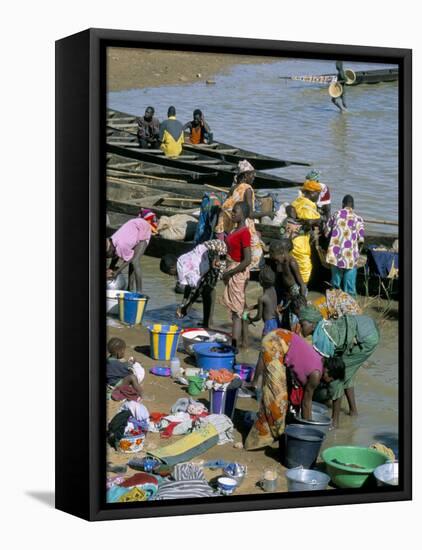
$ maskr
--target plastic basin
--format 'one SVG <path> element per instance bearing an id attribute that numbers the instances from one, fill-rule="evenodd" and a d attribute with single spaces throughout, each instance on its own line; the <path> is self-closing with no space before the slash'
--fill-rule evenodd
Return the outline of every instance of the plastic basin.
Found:
<path id="1" fill-rule="evenodd" d="M 397 486 L 399 482 L 399 465 L 396 461 L 396 463 L 386 463 L 376 468 L 373 473 L 374 476 L 377 481 L 377 486 Z"/>
<path id="2" fill-rule="evenodd" d="M 293 468 L 295 469 L 290 469 L 285 472 L 289 492 L 304 491 L 308 491 L 325 490 L 331 478 L 325 473 L 310 469 L 300 468 Z"/>
<path id="3" fill-rule="evenodd" d="M 377 467 L 387 462 L 388 458 L 383 454 L 375 450 L 366 447 L 350 446 L 338 446 L 325 449 L 322 454 L 322 458 L 326 464 L 327 472 L 336 486 L 340 488 L 361 488 Z"/>
<path id="4" fill-rule="evenodd" d="M 233 347 L 214 342 L 208 342 L 206 343 L 193 344 L 193 350 L 195 354 L 197 366 L 207 371 L 212 369 L 217 370 L 224 368 L 232 372 L 235 358 Z M 214 349 L 219 349 L 222 351 L 210 351 Z M 227 347 L 230 350 L 225 351 Z"/>
<path id="5" fill-rule="evenodd" d="M 193 344 L 205 342 L 210 338 L 213 338 L 217 335 L 221 335 L 224 339 L 224 343 L 229 343 L 231 339 L 230 334 L 224 332 L 201 328 L 189 328 L 182 331 L 181 335 L 183 344 L 183 348 L 185 352 L 192 356 L 196 355 L 195 354 L 192 348 Z"/>

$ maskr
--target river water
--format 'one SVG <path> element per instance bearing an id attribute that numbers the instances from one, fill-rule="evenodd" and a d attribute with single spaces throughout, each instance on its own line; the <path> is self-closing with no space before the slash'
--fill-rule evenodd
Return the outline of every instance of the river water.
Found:
<path id="1" fill-rule="evenodd" d="M 179 120 L 183 122 L 190 120 L 194 107 L 203 110 L 217 140 L 283 158 L 309 161 L 322 172 L 324 182 L 331 187 L 334 208 L 339 207 L 344 193 L 355 195 L 356 209 L 363 216 L 396 221 L 398 213 L 398 83 L 359 86 L 347 89 L 348 113 L 341 113 L 332 105 L 325 86 L 278 79 L 280 75 L 324 74 L 333 72 L 335 62 L 308 60 L 284 60 L 268 64 L 235 66 L 229 74 L 216 77 L 216 84 L 207 86 L 203 82 L 108 93 L 109 107 L 133 114 L 142 114 L 147 105 L 153 105 L 161 120 L 170 104 L 175 104 Z M 328 434 L 325 445 L 344 444 L 368 445 L 377 439 L 397 450 L 398 440 L 398 322 L 393 318 L 382 323 L 380 345 L 368 363 L 358 371 L 356 386 L 359 416 L 354 419 L 343 414 L 341 428 Z M 168 322 L 174 319 L 175 309 L 180 297 L 174 295 L 174 281 L 159 272 L 157 259 L 145 257 L 143 261 L 145 291 L 150 297 L 145 322 Z M 251 349 L 242 359 L 251 362 L 256 361 L 261 325 L 251 329 L 252 336 Z M 289 167 L 273 172 L 293 178 L 304 177 L 307 167 Z M 216 325 L 222 330 L 230 327 L 226 311 L 217 304 L 215 317 Z M 193 308 L 191 316 L 184 321 L 184 326 L 192 326 L 201 319 L 201 304 Z M 345 67 L 360 70 L 383 67 L 379 65 L 345 63 Z M 248 290 L 250 304 L 260 292 L 257 283 L 251 283 Z M 282 190 L 281 198 L 288 201 L 296 196 L 297 190 Z M 380 226 L 367 228 L 379 232 Z M 388 232 L 390 227 L 384 226 L 381 232 Z M 373 304 L 375 310 L 384 304 Z"/>
<path id="2" fill-rule="evenodd" d="M 202 82 L 108 93 L 108 107 L 140 116 L 148 105 L 153 105 L 160 120 L 166 117 L 168 105 L 175 105 L 178 119 L 184 122 L 191 120 L 193 108 L 201 108 L 213 131 L 215 139 L 251 150 L 281 158 L 311 162 L 322 174 L 322 181 L 328 184 L 332 192 L 334 208 L 339 207 L 344 194 L 355 195 L 356 209 L 364 217 L 397 221 L 398 213 L 398 83 L 386 83 L 346 87 L 347 112 L 341 113 L 330 101 L 327 86 L 279 79 L 280 75 L 315 75 L 335 72 L 335 63 L 330 61 L 286 59 L 278 62 L 255 65 L 237 65 L 227 74 L 216 76 L 216 85 L 207 85 Z M 271 171 L 296 180 L 305 177 L 307 167 L 290 167 Z M 388 65 L 345 62 L 344 66 L 355 70 L 378 69 Z M 288 201 L 296 197 L 297 189 L 288 189 L 280 193 L 282 199 Z M 377 225 L 367 227 L 373 232 L 396 232 L 395 228 Z"/>

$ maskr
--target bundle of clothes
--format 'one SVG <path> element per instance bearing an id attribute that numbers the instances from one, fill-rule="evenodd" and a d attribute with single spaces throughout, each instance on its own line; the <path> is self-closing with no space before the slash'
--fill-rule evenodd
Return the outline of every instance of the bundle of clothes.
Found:
<path id="1" fill-rule="evenodd" d="M 108 443 L 117 450 L 120 440 L 125 436 L 146 434 L 148 432 L 159 433 L 161 438 L 167 439 L 173 436 L 186 435 L 198 431 L 211 424 L 215 430 L 216 439 L 215 444 L 222 444 L 234 441 L 234 429 L 232 421 L 226 416 L 222 414 L 210 414 L 204 404 L 191 398 L 180 398 L 172 405 L 170 414 L 158 412 L 149 413 L 148 409 L 140 402 L 128 400 L 124 402 L 118 412 L 111 420 L 108 426 Z"/>

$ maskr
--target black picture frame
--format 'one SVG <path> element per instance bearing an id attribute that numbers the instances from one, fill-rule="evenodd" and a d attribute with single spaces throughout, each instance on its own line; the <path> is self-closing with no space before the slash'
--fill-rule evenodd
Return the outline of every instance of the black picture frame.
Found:
<path id="1" fill-rule="evenodd" d="M 408 49 L 339 45 L 97 29 L 89 29 L 56 42 L 56 412 L 56 508 L 88 520 L 100 520 L 193 514 L 407 500 L 412 498 L 412 465 L 411 326 L 412 303 L 411 254 L 412 68 L 412 52 Z M 400 259 L 399 388 L 400 486 L 372 492 L 364 490 L 338 490 L 311 494 L 291 493 L 184 500 L 182 504 L 169 501 L 112 505 L 105 503 L 105 433 L 106 429 L 104 385 L 102 362 L 105 345 L 105 275 L 102 267 L 105 255 L 102 245 L 105 235 L 105 143 L 104 137 L 106 105 L 105 52 L 109 46 L 151 48 L 324 59 L 348 59 L 399 64 L 399 237 L 401 242 Z M 77 392 L 78 408 L 74 407 L 74 388 Z M 78 358 L 71 352 L 78 341 Z"/>

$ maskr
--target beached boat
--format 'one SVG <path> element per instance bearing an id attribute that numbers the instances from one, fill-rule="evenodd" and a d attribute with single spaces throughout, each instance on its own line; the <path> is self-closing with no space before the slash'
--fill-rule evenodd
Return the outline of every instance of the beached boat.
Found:
<path id="1" fill-rule="evenodd" d="M 235 164 L 228 163 L 218 159 L 214 159 L 202 154 L 186 154 L 182 153 L 179 157 L 167 157 L 160 151 L 156 151 L 141 149 L 131 142 L 127 142 L 111 140 L 107 142 L 107 152 L 128 158 L 168 167 L 197 172 L 206 175 L 208 180 L 218 186 L 224 186 L 231 185 L 237 169 Z M 295 181 L 259 171 L 257 170 L 253 186 L 257 189 L 277 189 L 295 187 L 303 185 L 303 180 L 299 181 Z"/>
<path id="2" fill-rule="evenodd" d="M 183 149 L 188 152 L 198 153 L 230 163 L 237 163 L 243 159 L 247 160 L 258 170 L 265 170 L 285 167 L 293 165 L 304 166 L 310 166 L 311 164 L 304 161 L 280 159 L 241 148 L 215 140 L 212 144 L 202 144 L 196 145 L 188 142 L 183 145 Z M 134 137 L 137 143 L 136 132 L 137 125 L 136 117 L 132 117 L 129 114 L 108 110 L 107 133 L 108 137 L 114 134 L 118 140 L 124 140 L 123 136 L 118 136 L 117 132 L 125 132 L 128 137 Z"/>
<path id="3" fill-rule="evenodd" d="M 398 80 L 399 76 L 399 69 L 393 68 L 395 69 L 384 69 L 361 71 L 354 71 L 350 69 L 345 69 L 345 74 L 347 78 L 346 85 L 351 86 L 355 86 L 361 84 L 376 84 L 384 82 L 393 82 Z"/>
<path id="4" fill-rule="evenodd" d="M 149 257 L 161 258 L 166 254 L 172 254 L 179 256 L 192 250 L 197 245 L 192 241 L 177 241 L 164 238 L 160 236 L 152 236 L 145 253 Z M 105 234 L 109 236 L 113 233 L 124 223 L 138 214 L 139 206 L 121 201 L 109 200 L 107 204 L 107 211 L 109 222 Z M 331 277 L 330 271 L 323 265 L 316 249 L 312 246 L 312 261 L 313 265 L 312 278 L 308 285 L 310 289 L 324 292 L 328 288 Z M 367 277 L 363 269 L 359 269 L 357 289 L 360 294 L 377 295 L 386 291 L 381 285 L 379 278 L 371 276 Z M 365 240 L 365 245 L 374 244 L 390 248 L 397 236 L 385 234 L 367 234 Z M 257 229 L 261 234 L 261 238 L 266 245 L 272 241 L 279 238 L 279 227 L 257 224 Z M 174 205 L 168 206 L 164 204 L 160 209 L 164 216 L 179 213 Z M 388 297 L 393 298 L 398 295 L 398 279 L 392 282 Z M 259 270 L 252 270 L 250 279 L 257 282 L 259 275 Z"/>
<path id="5" fill-rule="evenodd" d="M 163 215 L 170 216 L 177 214 L 184 213 L 197 217 L 199 210 L 199 199 L 194 199 L 187 197 L 177 197 L 173 196 L 169 193 L 147 196 L 143 199 L 128 200 L 118 199 L 115 195 L 114 190 L 110 189 L 107 196 L 107 210 L 111 212 L 115 212 L 126 215 L 127 219 L 138 215 L 140 208 L 149 208 L 155 211 L 159 216 Z M 394 234 L 378 233 L 368 234 L 365 236 L 365 245 L 376 244 L 380 246 L 391 247 L 398 236 Z M 278 226 L 257 223 L 256 228 L 260 232 L 262 240 L 266 242 L 280 238 L 280 231 Z"/>
<path id="6" fill-rule="evenodd" d="M 399 70 L 395 68 L 360 71 L 355 71 L 351 69 L 345 69 L 344 71 L 346 78 L 345 84 L 348 86 L 355 86 L 361 84 L 376 84 L 384 82 L 393 82 L 398 80 L 399 76 Z M 309 75 L 287 76 L 278 77 L 285 80 L 299 81 L 316 84 L 329 84 L 337 80 L 337 74 L 324 74 L 322 75 Z"/>
<path id="7" fill-rule="evenodd" d="M 284 160 L 253 152 L 227 144 L 220 142 L 214 142 L 210 144 L 199 144 L 197 145 L 186 142 L 183 146 L 184 151 L 193 152 L 199 152 L 212 158 L 217 158 L 230 163 L 236 163 L 244 159 L 248 161 L 258 170 L 266 170 L 284 167 L 292 165 L 305 166 L 309 166 L 312 164 L 302 161 Z"/>
<path id="8" fill-rule="evenodd" d="M 163 166 L 143 161 L 130 159 L 114 154 L 108 153 L 106 166 L 109 173 L 113 173 L 115 177 L 134 179 L 143 178 L 147 177 L 152 179 L 157 178 L 164 178 L 168 180 L 172 180 L 178 183 L 194 182 L 201 183 L 209 181 L 211 175 L 190 170 L 186 170 Z M 212 175 L 217 176 L 217 172 Z"/>

